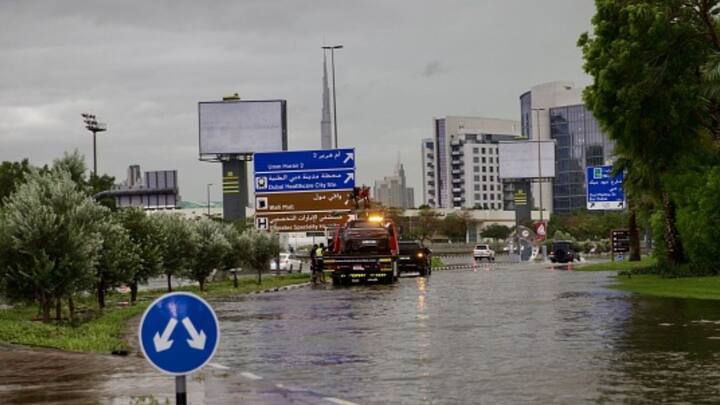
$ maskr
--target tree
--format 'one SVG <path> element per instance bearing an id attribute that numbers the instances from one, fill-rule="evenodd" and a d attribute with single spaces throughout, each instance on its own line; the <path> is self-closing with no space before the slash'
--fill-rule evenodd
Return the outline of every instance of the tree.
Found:
<path id="1" fill-rule="evenodd" d="M 412 234 L 424 244 L 426 240 L 431 240 L 432 238 L 438 230 L 440 224 L 439 215 L 434 209 L 427 207 L 420 207 L 417 217 L 411 220 L 412 228 L 410 234 Z"/>
<path id="2" fill-rule="evenodd" d="M 188 278 L 198 282 L 200 287 L 200 291 L 204 291 L 207 279 L 210 275 L 216 269 L 222 268 L 227 254 L 231 247 L 224 235 L 222 229 L 223 224 L 207 219 L 203 219 L 194 223 L 194 229 L 198 243 L 197 246 L 197 253 L 192 265 L 187 272 Z"/>
<path id="3" fill-rule="evenodd" d="M 250 263 L 258 272 L 258 282 L 261 283 L 261 278 L 262 270 L 267 269 L 270 261 L 274 258 L 278 256 L 280 252 L 279 239 L 277 234 L 271 234 L 264 232 L 250 231 L 249 235 L 252 241 L 252 253 Z"/>
<path id="4" fill-rule="evenodd" d="M 129 284 L 131 291 L 131 302 L 135 304 L 137 297 L 138 285 L 147 283 L 148 279 L 162 273 L 163 258 L 163 247 L 165 244 L 163 231 L 158 221 L 151 220 L 143 210 L 138 208 L 127 208 L 118 212 L 118 218 L 120 222 L 128 231 L 130 239 L 139 252 L 140 260 Z"/>
<path id="5" fill-rule="evenodd" d="M 152 220 L 157 222 L 162 233 L 162 253 L 163 261 L 162 268 L 167 280 L 167 291 L 172 292 L 172 276 L 185 273 L 192 265 L 198 250 L 199 243 L 197 234 L 195 233 L 191 222 L 177 215 L 169 214 L 158 214 L 151 217 Z"/>
<path id="6" fill-rule="evenodd" d="M 504 240 L 508 238 L 512 232 L 511 228 L 504 225 L 496 224 L 491 224 L 483 229 L 481 232 L 481 237 L 486 238 L 491 238 L 496 242 L 499 240 Z"/>
<path id="7" fill-rule="evenodd" d="M 43 321 L 49 322 L 51 306 L 56 303 L 57 318 L 60 319 L 60 300 L 68 297 L 71 319 L 73 315 L 72 295 L 93 285 L 95 280 L 95 266 L 98 259 L 102 239 L 98 231 L 97 221 L 103 216 L 102 208 L 77 189 L 68 172 L 59 169 L 43 174 L 36 170 L 27 175 L 27 181 L 19 186 L 15 192 L 5 200 L 5 207 L 0 214 L 3 237 L 0 246 L 0 279 L 11 299 L 39 302 Z"/>
<path id="8" fill-rule="evenodd" d="M 470 213 L 464 210 L 463 210 L 458 213 L 451 213 L 444 218 L 441 224 L 441 228 L 444 235 L 448 237 L 451 241 L 458 242 L 465 242 L 466 240 L 468 229 L 474 222 Z"/>
<path id="9" fill-rule="evenodd" d="M 9 196 L 15 191 L 17 187 L 25 181 L 25 177 L 30 173 L 31 169 L 28 159 L 25 159 L 20 162 L 13 162 L 5 161 L 0 166 L 0 207 L 2 207 L 4 199 Z"/>
<path id="10" fill-rule="evenodd" d="M 137 272 L 141 262 L 141 252 L 140 247 L 133 243 L 128 230 L 122 225 L 117 217 L 113 215 L 106 215 L 106 219 L 99 224 L 99 233 L 101 237 L 102 243 L 97 265 L 96 278 L 97 283 L 96 288 L 98 307 L 102 309 L 105 305 L 105 295 L 108 288 L 119 286 L 122 283 L 131 283 L 134 279 L 135 272 Z"/>
<path id="11" fill-rule="evenodd" d="M 661 179 L 673 173 L 682 157 L 692 151 L 704 122 L 701 118 L 708 104 L 702 99 L 703 77 L 700 73 L 706 65 L 711 54 L 720 50 L 720 43 L 717 39 L 718 28 L 714 15 L 717 1 L 703 0 L 652 0 L 636 1 L 596 0 L 596 14 L 593 19 L 594 35 L 583 34 L 579 41 L 585 60 L 584 68 L 595 81 L 586 89 L 584 97 L 587 105 L 609 135 L 632 159 L 649 168 L 653 175 Z M 685 260 L 676 222 L 676 203 L 661 180 L 657 189 L 664 211 L 667 260 L 670 264 L 679 264 Z"/>
<path id="12" fill-rule="evenodd" d="M 230 248 L 226 254 L 223 263 L 223 269 L 228 270 L 245 266 L 250 262 L 250 258 L 252 254 L 252 239 L 245 233 L 241 233 L 234 224 L 224 224 L 222 230 L 225 237 L 229 244 Z"/>

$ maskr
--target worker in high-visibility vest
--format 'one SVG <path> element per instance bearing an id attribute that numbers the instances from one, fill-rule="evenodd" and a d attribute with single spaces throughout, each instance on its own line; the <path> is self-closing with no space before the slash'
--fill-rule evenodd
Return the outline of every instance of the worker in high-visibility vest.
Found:
<path id="1" fill-rule="evenodd" d="M 321 243 L 315 251 L 315 260 L 316 264 L 315 268 L 318 276 L 319 275 L 322 283 L 325 283 L 325 278 L 323 268 L 323 255 L 325 251 L 324 243 Z"/>

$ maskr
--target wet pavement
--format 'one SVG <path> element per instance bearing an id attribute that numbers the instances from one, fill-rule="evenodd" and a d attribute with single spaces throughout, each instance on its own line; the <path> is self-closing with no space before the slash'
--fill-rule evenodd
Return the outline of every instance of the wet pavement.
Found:
<path id="1" fill-rule="evenodd" d="M 480 264 L 474 270 L 435 271 L 431 278 L 403 278 L 397 285 L 343 288 L 319 287 L 250 296 L 213 303 L 221 322 L 222 342 L 211 366 L 187 379 L 191 404 L 242 403 L 308 403 L 415 404 L 420 403 L 459 404 L 708 403 L 718 403 L 720 388 L 720 302 L 642 297 L 608 289 L 611 273 L 587 273 L 568 271 L 568 267 L 502 263 Z M 72 354 L 0 346 L 0 403 L 27 404 L 145 404 L 154 399 L 173 402 L 173 377 L 161 376 L 136 355 L 125 357 Z"/>

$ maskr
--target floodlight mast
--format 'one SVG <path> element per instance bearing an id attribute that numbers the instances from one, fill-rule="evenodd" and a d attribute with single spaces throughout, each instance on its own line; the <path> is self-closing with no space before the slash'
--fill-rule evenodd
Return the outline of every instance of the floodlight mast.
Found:
<path id="1" fill-rule="evenodd" d="M 93 175 L 97 178 L 97 159 L 96 140 L 96 136 L 97 132 L 103 132 L 107 130 L 107 125 L 104 123 L 98 122 L 95 114 L 83 113 L 81 115 L 84 121 L 86 129 L 92 132 L 93 136 Z"/>

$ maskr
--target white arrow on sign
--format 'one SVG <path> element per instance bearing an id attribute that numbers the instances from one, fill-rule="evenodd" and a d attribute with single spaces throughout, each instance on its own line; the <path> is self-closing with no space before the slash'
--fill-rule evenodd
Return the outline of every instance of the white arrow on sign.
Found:
<path id="1" fill-rule="evenodd" d="M 351 153 L 346 153 L 346 157 L 342 164 L 344 164 L 351 160 L 354 160 L 354 153 L 350 152 Z"/>
<path id="2" fill-rule="evenodd" d="M 350 172 L 351 173 L 347 173 L 347 176 L 344 182 L 344 184 L 347 184 L 350 180 L 354 180 L 354 173 Z"/>
<path id="3" fill-rule="evenodd" d="M 170 349 L 173 344 L 173 341 L 169 339 L 177 324 L 177 320 L 175 318 L 171 318 L 165 328 L 161 336 L 156 331 L 153 341 L 155 348 L 156 352 L 161 352 Z"/>
<path id="4" fill-rule="evenodd" d="M 206 341 L 206 334 L 202 330 L 198 333 L 190 319 L 187 317 L 182 320 L 183 324 L 191 338 L 192 339 L 186 339 L 190 347 L 199 350 L 204 350 L 205 345 Z"/>

